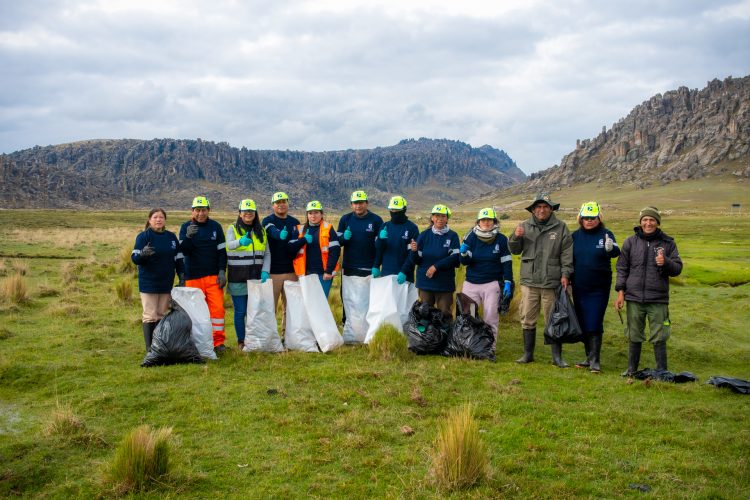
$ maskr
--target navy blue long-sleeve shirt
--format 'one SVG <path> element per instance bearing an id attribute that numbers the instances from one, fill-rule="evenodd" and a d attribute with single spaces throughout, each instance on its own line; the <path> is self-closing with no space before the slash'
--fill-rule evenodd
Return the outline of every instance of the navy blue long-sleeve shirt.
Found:
<path id="1" fill-rule="evenodd" d="M 208 276 L 217 275 L 220 270 L 226 270 L 227 262 L 225 235 L 221 225 L 212 219 L 208 219 L 205 223 L 199 223 L 191 220 L 182 224 L 179 234 L 180 247 L 185 259 L 185 279 L 196 279 Z M 198 232 L 191 238 L 186 238 L 186 228 L 192 224 L 198 225 Z"/>
<path id="2" fill-rule="evenodd" d="M 375 260 L 375 240 L 383 224 L 383 218 L 369 211 L 362 218 L 358 217 L 352 212 L 346 214 L 340 219 L 337 230 L 340 243 L 344 248 L 342 266 L 344 272 L 350 269 L 371 271 Z M 352 231 L 352 237 L 348 240 L 344 240 L 344 233 L 348 227 Z"/>
<path id="3" fill-rule="evenodd" d="M 416 276 L 416 285 L 418 289 L 435 292 L 455 292 L 455 270 L 459 265 L 459 237 L 455 231 L 450 230 L 444 235 L 435 234 L 429 227 L 420 234 L 417 240 L 417 251 L 411 253 L 412 262 L 417 265 Z M 437 270 L 432 278 L 427 278 L 426 272 L 433 264 Z"/>
<path id="4" fill-rule="evenodd" d="M 410 251 L 409 245 L 412 240 L 416 240 L 419 235 L 418 226 L 409 220 L 407 220 L 400 224 L 396 224 L 392 221 L 385 222 L 383 226 L 387 232 L 387 238 L 381 240 L 379 233 L 375 240 L 376 254 L 373 267 L 378 268 L 382 266 L 381 275 L 386 276 L 398 274 L 400 272 L 404 273 L 407 277 L 407 281 L 414 282 L 414 265 L 409 257 Z"/>
<path id="5" fill-rule="evenodd" d="M 290 237 L 289 250 L 295 254 L 305 244 L 306 274 L 333 274 L 340 255 L 341 250 L 338 236 L 332 224 L 329 229 L 328 260 L 325 270 L 323 266 L 322 255 L 320 245 L 320 225 L 318 226 L 309 226 L 307 231 L 313 238 L 313 243 L 307 243 L 303 237 L 301 240 L 296 227 Z"/>
<path id="6" fill-rule="evenodd" d="M 183 256 L 180 249 L 177 237 L 172 231 L 157 232 L 149 228 L 137 235 L 131 257 L 132 262 L 138 266 L 138 277 L 139 291 L 143 293 L 169 293 L 173 286 L 175 274 L 179 275 L 184 272 Z M 154 248 L 155 254 L 149 257 L 142 257 L 141 252 L 147 244 Z"/>
<path id="7" fill-rule="evenodd" d="M 288 216 L 283 219 L 272 213 L 263 219 L 261 224 L 265 229 L 268 236 L 268 243 L 270 248 L 271 258 L 271 263 L 270 274 L 281 274 L 294 273 L 292 261 L 294 257 L 293 253 L 289 254 L 289 242 L 295 227 L 301 223 L 294 216 Z M 280 233 L 285 227 L 288 232 L 288 237 L 283 242 L 280 238 Z"/>
<path id="8" fill-rule="evenodd" d="M 508 240 L 503 234 L 498 233 L 493 243 L 485 243 L 472 231 L 467 237 L 464 242 L 469 248 L 465 255 L 460 254 L 460 263 L 466 267 L 466 281 L 475 284 L 485 284 L 494 281 L 513 281 L 512 266 L 512 257 L 508 248 Z"/>
<path id="9" fill-rule="evenodd" d="M 590 232 L 580 228 L 572 233 L 573 243 L 574 270 L 572 280 L 574 287 L 584 289 L 602 289 L 609 290 L 612 283 L 611 259 L 620 255 L 620 249 L 612 232 L 600 226 Z M 609 253 L 605 251 L 605 234 L 609 234 L 614 243 L 613 248 Z"/>

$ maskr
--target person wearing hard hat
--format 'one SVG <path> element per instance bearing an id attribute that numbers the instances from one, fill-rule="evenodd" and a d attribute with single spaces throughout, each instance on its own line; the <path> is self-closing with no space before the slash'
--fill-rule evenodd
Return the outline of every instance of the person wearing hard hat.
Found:
<path id="1" fill-rule="evenodd" d="M 376 253 L 372 273 L 373 277 L 397 275 L 397 283 L 402 284 L 408 281 L 414 283 L 414 266 L 409 257 L 410 251 L 410 243 L 416 240 L 419 234 L 418 227 L 406 216 L 407 202 L 403 196 L 395 196 L 390 199 L 387 207 L 390 214 L 390 221 L 384 223 L 375 240 Z"/>
<path id="2" fill-rule="evenodd" d="M 290 251 L 295 254 L 293 264 L 297 276 L 312 275 L 318 276 L 326 298 L 329 295 L 333 278 L 339 268 L 338 260 L 341 251 L 337 233 L 333 225 L 323 220 L 324 214 L 322 204 L 316 200 L 308 203 L 306 207 L 306 222 L 295 227 L 290 243 Z"/>
<path id="3" fill-rule="evenodd" d="M 256 203 L 251 199 L 243 199 L 238 206 L 239 214 L 235 223 L 229 226 L 226 232 L 227 256 L 228 261 L 227 288 L 233 301 L 235 331 L 239 350 L 243 350 L 245 337 L 245 324 L 247 312 L 248 297 L 247 280 L 255 280 L 260 279 L 263 284 L 268 280 L 271 263 L 271 256 L 266 234 L 257 214 Z"/>
<path id="4" fill-rule="evenodd" d="M 618 294 L 614 306 L 619 312 L 627 302 L 627 320 L 625 334 L 629 341 L 628 367 L 622 376 L 632 376 L 638 369 L 642 344 L 646 340 L 653 344 L 656 366 L 656 370 L 667 370 L 667 356 L 666 343 L 671 334 L 671 324 L 669 316 L 669 278 L 680 275 L 683 265 L 674 239 L 660 230 L 661 214 L 656 207 L 648 206 L 640 211 L 639 226 L 634 227 L 635 234 L 630 236 L 624 241 L 616 266 L 617 274 L 615 288 Z M 649 335 L 647 339 L 645 335 L 646 319 L 649 324 Z"/>
<path id="5" fill-rule="evenodd" d="M 455 269 L 459 267 L 459 249 L 460 245 L 457 233 L 449 228 L 448 221 L 451 215 L 450 209 L 446 205 L 438 204 L 431 209 L 431 225 L 419 235 L 416 241 L 410 244 L 411 253 L 410 258 L 417 267 L 416 272 L 416 283 L 420 301 L 441 310 L 447 318 L 453 318 L 453 297 L 455 290 Z"/>
<path id="6" fill-rule="evenodd" d="M 350 199 L 352 211 L 342 216 L 339 221 L 337 231 L 340 243 L 343 248 L 342 270 L 343 276 L 358 276 L 362 277 L 372 275 L 375 259 L 375 239 L 380 231 L 383 224 L 381 217 L 369 211 L 367 194 L 360 189 L 352 193 Z M 346 322 L 346 312 L 345 307 L 342 314 L 342 323 Z M 343 279 L 342 281 L 342 302 L 343 300 Z"/>
<path id="7" fill-rule="evenodd" d="M 223 354 L 225 350 L 224 301 L 224 288 L 227 284 L 226 271 L 227 259 L 225 235 L 220 224 L 209 217 L 210 207 L 209 200 L 204 196 L 197 196 L 192 201 L 192 219 L 182 224 L 179 234 L 180 245 L 185 261 L 185 286 L 201 289 L 204 293 L 209 310 L 212 327 L 214 351 L 218 354 Z"/>
<path id="8" fill-rule="evenodd" d="M 621 254 L 613 233 L 606 228 L 602 219 L 602 209 L 596 201 L 583 203 L 579 211 L 578 218 L 579 228 L 572 233 L 574 261 L 571 282 L 573 286 L 573 296 L 576 315 L 584 336 L 586 360 L 575 365 L 580 368 L 589 368 L 592 373 L 600 373 L 600 356 L 604 326 L 604 317 L 609 300 L 612 278 L 611 260 Z"/>
<path id="9" fill-rule="evenodd" d="M 512 268 L 512 257 L 508 248 L 508 240 L 499 230 L 497 215 L 493 208 L 483 208 L 478 213 L 475 225 L 466 237 L 460 247 L 460 263 L 466 267 L 466 277 L 462 287 L 462 292 L 476 302 L 482 305 L 484 321 L 491 326 L 495 337 L 493 344 L 494 349 L 496 343 L 499 318 L 498 308 L 500 304 L 501 296 L 510 296 L 512 292 L 513 277 Z"/>
<path id="10" fill-rule="evenodd" d="M 539 193 L 526 210 L 532 213 L 532 217 L 518 224 L 509 240 L 509 249 L 513 255 L 521 254 L 520 280 L 522 295 L 520 315 L 524 342 L 524 355 L 516 361 L 520 363 L 534 362 L 536 326 L 541 306 L 544 310 L 545 322 L 549 322 L 553 311 L 558 287 L 562 286 L 563 293 L 567 293 L 567 288 L 573 269 L 573 242 L 567 225 L 555 217 L 554 213 L 559 207 L 559 203 L 553 203 L 548 193 Z M 550 342 L 553 362 L 558 368 L 566 368 L 570 366 L 562 360 L 562 343 Z"/>
<path id="11" fill-rule="evenodd" d="M 282 331 L 285 327 L 286 298 L 283 289 L 283 281 L 298 281 L 292 263 L 294 255 L 289 253 L 288 245 L 289 237 L 296 226 L 300 224 L 299 220 L 288 214 L 289 204 L 289 196 L 284 192 L 274 192 L 271 200 L 273 213 L 263 219 L 262 224 L 267 234 L 271 257 L 270 277 L 273 283 L 274 302 L 277 306 L 280 296 L 282 300 Z"/>

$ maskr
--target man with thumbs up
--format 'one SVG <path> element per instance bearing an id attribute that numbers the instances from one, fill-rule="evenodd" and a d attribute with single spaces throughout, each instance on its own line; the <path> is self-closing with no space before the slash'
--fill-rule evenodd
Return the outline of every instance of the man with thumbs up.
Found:
<path id="1" fill-rule="evenodd" d="M 627 324 L 625 328 L 625 334 L 629 341 L 628 367 L 622 376 L 632 376 L 638 369 L 642 343 L 647 340 L 653 344 L 657 370 L 667 370 L 667 359 L 666 342 L 671 333 L 668 305 L 669 301 L 669 278 L 680 274 L 683 266 L 674 239 L 660 230 L 661 214 L 656 207 L 648 206 L 640 211 L 639 226 L 634 227 L 635 234 L 627 238 L 624 242 L 616 265 L 617 275 L 615 289 L 618 294 L 614 305 L 619 312 L 627 302 Z M 645 336 L 646 319 L 649 323 L 649 338 Z"/>

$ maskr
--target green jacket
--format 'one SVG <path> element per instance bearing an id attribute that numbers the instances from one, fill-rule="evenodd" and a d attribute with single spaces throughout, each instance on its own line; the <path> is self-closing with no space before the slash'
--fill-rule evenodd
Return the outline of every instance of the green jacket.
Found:
<path id="1" fill-rule="evenodd" d="M 515 232 L 511 233 L 508 244 L 511 253 L 515 255 L 521 254 L 520 284 L 540 288 L 555 288 L 560 285 L 560 279 L 564 276 L 570 279 L 573 269 L 573 242 L 570 232 L 565 223 L 557 219 L 553 212 L 546 224 L 540 225 L 532 217 L 522 222 L 525 233 L 523 237 L 516 237 Z"/>

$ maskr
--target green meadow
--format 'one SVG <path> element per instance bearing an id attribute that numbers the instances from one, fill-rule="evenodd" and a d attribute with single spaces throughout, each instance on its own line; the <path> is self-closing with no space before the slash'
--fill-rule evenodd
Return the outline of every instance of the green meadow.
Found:
<path id="1" fill-rule="evenodd" d="M 158 498 L 377 497 L 432 498 L 563 497 L 750 498 L 750 398 L 705 384 L 713 374 L 750 379 L 750 200 L 747 185 L 726 177 L 630 191 L 617 186 L 581 186 L 551 195 L 563 205 L 558 215 L 574 229 L 576 207 L 593 198 L 603 204 L 606 222 L 621 243 L 632 231 L 640 207 L 651 203 L 664 211 L 662 229 L 675 238 L 685 265 L 683 274 L 672 281 L 670 313 L 674 333 L 668 344 L 669 370 L 694 372 L 699 382 L 679 385 L 621 378 L 627 359 L 627 344 L 616 312 L 607 312 L 600 374 L 554 367 L 539 332 L 535 363 L 521 366 L 513 362 L 522 352 L 521 332 L 514 306 L 501 320 L 496 363 L 432 356 L 386 361 L 371 357 L 366 346 L 347 346 L 330 353 L 243 354 L 236 351 L 231 307 L 226 310 L 228 355 L 205 365 L 140 368 L 144 354 L 136 274 L 128 262 L 135 235 L 143 228 L 148 210 L 127 212 L 0 210 L 0 275 L 3 296 L 0 305 L 0 497 L 110 497 L 119 493 L 106 474 L 122 438 L 138 426 L 171 427 L 169 475 L 136 496 Z M 450 411 L 470 403 L 489 456 L 489 476 L 471 489 L 451 492 L 440 489 L 431 476 L 431 459 L 439 424 Z M 477 207 L 496 204 L 507 216 L 500 224 L 506 236 L 523 217 L 526 198 L 507 196 L 457 207 L 451 224 L 461 235 L 471 227 Z M 68 409 L 77 424 L 62 432 L 51 424 L 59 410 Z M 566 344 L 563 355 L 569 363 L 583 359 L 583 346 Z M 175 231 L 189 213 L 169 211 L 168 228 Z M 341 310 L 337 278 L 330 302 L 337 320 Z M 26 287 L 25 297 L 11 299 L 11 280 Z M 654 366 L 652 350 L 645 345 L 640 367 Z M 225 226 L 234 220 L 234 213 L 212 214 Z M 370 207 L 383 216 L 386 209 Z"/>

